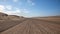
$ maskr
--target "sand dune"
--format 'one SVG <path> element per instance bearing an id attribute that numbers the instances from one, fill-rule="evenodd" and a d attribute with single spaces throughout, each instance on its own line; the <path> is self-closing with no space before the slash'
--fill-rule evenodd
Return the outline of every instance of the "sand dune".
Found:
<path id="1" fill-rule="evenodd" d="M 8 21 L 8 19 L 3 21 L 0 21 L 0 34 L 60 34 L 60 21 L 59 21 L 59 25 L 58 23 L 57 25 L 58 21 L 54 21 L 52 20 L 53 18 L 49 19 L 45 18 L 46 19 L 42 19 L 38 18 L 40 19 L 32 18 L 21 18 L 20 16 L 19 20 L 15 20 L 15 17 L 14 20 L 11 20 L 11 17 Z M 56 20 L 57 18 L 57 17 L 53 19 Z M 60 20 L 60 18 L 58 19 L 59 20 Z M 18 18 L 17 17 L 17 19 L 18 19 Z"/>

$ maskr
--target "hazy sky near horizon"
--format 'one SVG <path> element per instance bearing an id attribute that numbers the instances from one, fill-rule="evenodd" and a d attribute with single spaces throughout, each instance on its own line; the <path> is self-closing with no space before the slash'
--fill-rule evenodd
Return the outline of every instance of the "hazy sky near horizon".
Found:
<path id="1" fill-rule="evenodd" d="M 29 17 L 42 16 L 51 16 L 60 15 L 60 0 L 0 0 L 0 12 L 2 12 L 6 13 L 10 15 L 17 15 L 22 16 Z"/>

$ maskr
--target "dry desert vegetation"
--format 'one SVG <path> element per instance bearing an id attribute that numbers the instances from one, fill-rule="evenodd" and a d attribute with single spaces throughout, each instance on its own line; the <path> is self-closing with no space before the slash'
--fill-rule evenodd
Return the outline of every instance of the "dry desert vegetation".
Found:
<path id="1" fill-rule="evenodd" d="M 13 15 L 9 15 L 2 13 L 0 13 L 0 34 L 60 34 L 60 16 L 56 16 L 48 17 L 42 17 L 30 18 L 26 18 L 19 16 Z"/>

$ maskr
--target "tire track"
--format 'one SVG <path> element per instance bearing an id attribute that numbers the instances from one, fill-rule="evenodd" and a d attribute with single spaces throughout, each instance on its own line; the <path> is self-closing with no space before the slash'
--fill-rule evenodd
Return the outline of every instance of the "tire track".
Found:
<path id="1" fill-rule="evenodd" d="M 10 29 L 7 30 L 1 33 L 2 34 L 60 34 L 60 28 L 59 30 L 60 26 L 60 25 L 51 23 L 50 22 L 46 22 L 34 19 L 26 19 L 26 20 L 22 22 L 22 23 L 15 26 Z"/>
<path id="2" fill-rule="evenodd" d="M 51 24 L 48 24 L 48 23 L 43 23 L 42 21 L 41 23 L 39 22 L 35 24 L 37 26 L 38 25 L 38 26 L 41 26 L 44 27 L 44 29 L 48 29 L 46 30 L 47 32 L 51 32 L 51 33 L 54 32 L 54 34 L 56 33 L 59 33 L 60 29 L 57 31 L 56 30 L 51 30 L 52 28 L 51 28 L 52 27 Z M 53 28 L 53 29 L 55 29 L 55 28 Z M 46 25 L 48 25 L 46 26 Z M 40 24 L 39 23 L 40 23 Z M 39 25 L 38 24 L 39 24 Z M 55 24 L 56 25 L 56 24 Z M 49 26 L 48 26 L 49 25 Z M 50 27 L 49 26 L 50 26 Z M 54 27 L 54 26 L 53 26 Z M 56 27 L 56 26 L 55 26 Z"/>

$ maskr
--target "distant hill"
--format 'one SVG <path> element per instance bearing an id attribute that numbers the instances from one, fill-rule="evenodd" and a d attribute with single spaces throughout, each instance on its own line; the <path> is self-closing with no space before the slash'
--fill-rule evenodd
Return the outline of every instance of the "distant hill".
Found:
<path id="1" fill-rule="evenodd" d="M 7 14 L 3 13 L 0 12 L 0 17 L 3 16 L 9 16 Z"/>
<path id="2" fill-rule="evenodd" d="M 1 13 L 0 11 L 0 20 L 6 19 L 6 18 L 8 15 L 4 13 Z"/>
<path id="3" fill-rule="evenodd" d="M 0 12 L 0 20 L 9 20 L 7 19 L 12 20 L 18 20 L 23 18 L 25 17 L 13 15 L 10 15 L 3 13 Z"/>
<path id="4" fill-rule="evenodd" d="M 32 18 L 44 20 L 47 21 L 51 21 L 60 22 L 60 16 L 49 16 L 45 17 L 34 17 Z"/>
<path id="5" fill-rule="evenodd" d="M 60 18 L 60 14 L 59 16 L 51 16 L 39 17 L 31 17 L 34 18 Z"/>
<path id="6" fill-rule="evenodd" d="M 1 32 L 14 26 L 21 23 L 22 22 L 23 22 L 25 18 L 21 16 L 11 15 L 6 14 L 4 13 L 0 13 L 0 32 Z"/>

